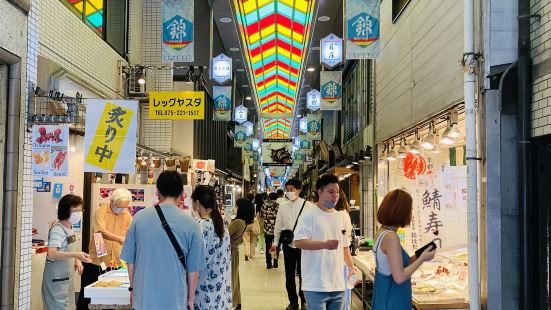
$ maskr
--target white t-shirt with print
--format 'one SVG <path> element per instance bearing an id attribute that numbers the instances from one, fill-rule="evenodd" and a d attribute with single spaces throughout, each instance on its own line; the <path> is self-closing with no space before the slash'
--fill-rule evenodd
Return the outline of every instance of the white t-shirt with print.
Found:
<path id="1" fill-rule="evenodd" d="M 350 243 L 350 238 L 346 232 L 347 226 L 342 213 L 334 210 L 330 212 L 325 212 L 317 207 L 305 210 L 299 220 L 294 236 L 294 240 L 306 240 L 308 239 L 318 241 L 335 240 L 339 240 L 339 247 L 335 250 L 302 250 L 301 259 L 302 287 L 302 291 L 328 292 L 345 291 L 345 285 L 343 267 L 344 258 L 343 249 L 343 245 L 347 247 Z"/>

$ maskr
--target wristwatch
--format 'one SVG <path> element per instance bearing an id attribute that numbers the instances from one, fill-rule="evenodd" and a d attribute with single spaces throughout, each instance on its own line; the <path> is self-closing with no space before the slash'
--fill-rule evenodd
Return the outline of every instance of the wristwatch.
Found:
<path id="1" fill-rule="evenodd" d="M 131 292 L 133 291 L 133 287 L 128 287 L 128 291 Z"/>

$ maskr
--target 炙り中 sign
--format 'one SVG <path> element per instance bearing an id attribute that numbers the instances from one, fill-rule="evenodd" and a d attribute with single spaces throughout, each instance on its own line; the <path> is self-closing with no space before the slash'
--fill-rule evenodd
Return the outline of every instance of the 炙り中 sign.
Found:
<path id="1" fill-rule="evenodd" d="M 149 115 L 150 119 L 190 120 L 203 120 L 205 107 L 204 100 L 204 92 L 200 91 L 183 91 L 181 92 L 150 92 L 149 107 Z"/>

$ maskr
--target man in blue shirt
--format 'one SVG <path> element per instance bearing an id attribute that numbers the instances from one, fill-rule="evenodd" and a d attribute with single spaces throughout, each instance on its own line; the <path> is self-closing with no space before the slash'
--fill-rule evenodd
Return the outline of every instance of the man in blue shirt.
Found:
<path id="1" fill-rule="evenodd" d="M 178 208 L 179 199 L 183 190 L 183 178 L 177 171 L 165 171 L 159 175 L 156 185 L 159 197 L 159 204 L 168 224 L 185 256 L 187 270 L 184 269 L 166 232 L 163 228 L 159 216 L 153 207 L 145 209 L 136 214 L 129 229 L 123 245 L 121 259 L 127 262 L 130 281 L 131 301 L 133 309 L 193 309 L 194 299 L 198 281 L 198 275 L 204 261 L 203 246 L 200 227 L 192 217 Z"/>

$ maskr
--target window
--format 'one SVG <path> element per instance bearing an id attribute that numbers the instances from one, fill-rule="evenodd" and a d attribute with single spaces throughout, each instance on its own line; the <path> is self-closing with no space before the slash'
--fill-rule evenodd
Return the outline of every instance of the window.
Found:
<path id="1" fill-rule="evenodd" d="M 395 22 L 403 11 L 410 1 L 411 0 L 392 0 L 392 19 L 393 23 Z"/>
<path id="2" fill-rule="evenodd" d="M 127 15 L 127 11 L 128 5 L 127 0 L 59 0 L 62 2 L 86 24 L 93 30 L 122 56 L 126 55 L 127 45 L 127 26 L 128 22 Z"/>

